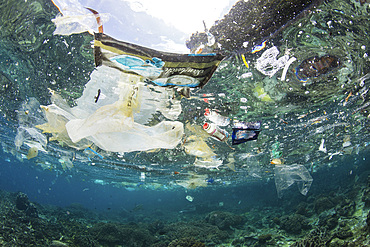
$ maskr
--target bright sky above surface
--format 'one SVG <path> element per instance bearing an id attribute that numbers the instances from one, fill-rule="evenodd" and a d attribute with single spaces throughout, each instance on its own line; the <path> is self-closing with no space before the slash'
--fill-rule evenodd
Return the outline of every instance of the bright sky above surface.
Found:
<path id="1" fill-rule="evenodd" d="M 209 29 L 212 26 L 216 20 L 221 19 L 229 10 L 235 4 L 236 0 L 185 0 L 181 1 L 177 0 L 123 0 L 129 3 L 131 9 L 137 12 L 144 12 L 157 18 L 164 20 L 166 24 L 171 25 L 185 33 L 190 34 L 196 31 L 204 31 L 203 19 Z"/>
<path id="2" fill-rule="evenodd" d="M 63 10 L 70 10 L 73 14 L 90 13 L 85 7 L 91 8 L 105 15 L 106 19 L 102 18 L 105 33 L 117 39 L 165 51 L 184 53 L 189 52 L 185 45 L 186 41 L 192 33 L 204 31 L 203 20 L 206 24 L 207 28 L 211 28 L 215 21 L 223 18 L 238 0 L 185 0 L 181 1 L 177 0 L 54 0 L 55 4 Z"/>

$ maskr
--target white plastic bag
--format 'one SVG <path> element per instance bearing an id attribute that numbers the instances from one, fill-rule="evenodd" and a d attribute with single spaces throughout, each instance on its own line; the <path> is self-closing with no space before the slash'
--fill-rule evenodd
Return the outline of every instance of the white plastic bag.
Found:
<path id="1" fill-rule="evenodd" d="M 149 123 L 153 115 L 162 112 L 164 116 L 171 120 L 176 119 L 181 112 L 180 102 L 174 101 L 170 89 L 153 86 L 141 82 L 142 77 L 123 73 L 110 67 L 102 66 L 93 72 L 81 98 L 77 99 L 77 106 L 69 109 L 64 102 L 54 95 L 53 105 L 43 107 L 48 123 L 38 126 L 46 132 L 53 134 L 53 140 L 57 140 L 77 149 L 85 148 L 86 144 L 93 143 L 103 150 L 114 152 L 122 152 L 143 151 L 160 148 L 171 149 L 176 147 L 181 140 L 184 132 L 183 123 L 176 121 L 163 121 L 154 125 Z"/>

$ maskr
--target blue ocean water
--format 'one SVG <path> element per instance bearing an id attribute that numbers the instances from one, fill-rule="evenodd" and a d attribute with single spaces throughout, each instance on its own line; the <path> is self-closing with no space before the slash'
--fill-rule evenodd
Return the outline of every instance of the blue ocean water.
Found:
<path id="1" fill-rule="evenodd" d="M 279 6 L 268 3 L 238 1 L 224 21 L 220 21 L 204 33 L 192 35 L 192 50 L 203 51 L 215 49 L 226 54 L 224 59 L 195 64 L 196 59 L 212 59 L 216 53 L 186 57 L 193 62 L 181 61 L 185 68 L 171 68 L 158 57 L 146 58 L 147 49 L 117 41 L 110 43 L 111 39 L 105 36 L 99 40 L 88 32 L 72 33 L 71 29 L 81 24 L 91 24 L 96 29 L 96 17 L 83 7 L 72 27 L 56 20 L 68 20 L 69 16 L 54 5 L 74 1 L 22 0 L 8 0 L 0 4 L 0 114 L 0 246 L 241 246 L 370 246 L 369 231 L 370 227 L 369 106 L 370 67 L 369 52 L 369 2 L 346 0 L 318 1 L 284 25 L 282 16 L 277 22 L 269 18 Z M 197 69 L 218 67 L 204 88 L 162 87 L 149 82 L 163 70 L 182 72 L 169 79 L 170 84 L 198 85 Z M 141 31 L 136 41 L 145 46 L 162 39 L 151 39 L 153 33 Z M 134 48 L 119 65 L 112 56 L 126 51 L 123 47 Z M 263 30 L 248 39 L 254 27 L 261 27 L 272 32 L 267 40 Z M 130 41 L 134 40 L 140 21 L 130 23 Z M 137 20 L 137 13 L 124 4 L 126 14 Z M 153 51 L 164 59 L 182 56 Z M 197 48 L 196 43 L 203 37 L 208 38 Z M 237 134 L 243 141 L 233 146 Z M 214 45 L 208 37 L 214 37 L 220 45 Z M 174 35 L 174 29 L 159 28 Z M 135 61 L 135 69 L 124 61 Z M 100 65 L 93 63 L 104 55 Z M 148 15 L 144 19 L 159 23 Z M 255 15 L 262 17 L 255 20 L 248 20 Z M 55 33 L 61 27 L 65 34 Z M 116 22 L 120 16 L 111 16 Z"/>

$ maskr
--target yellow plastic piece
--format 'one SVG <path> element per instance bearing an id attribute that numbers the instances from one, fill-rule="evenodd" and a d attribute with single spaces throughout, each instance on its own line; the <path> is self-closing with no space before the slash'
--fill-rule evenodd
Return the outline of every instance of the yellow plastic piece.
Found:
<path id="1" fill-rule="evenodd" d="M 265 92 L 264 88 L 259 85 L 254 88 L 254 91 L 257 97 L 262 101 L 267 102 L 271 102 L 273 101 L 269 95 Z"/>

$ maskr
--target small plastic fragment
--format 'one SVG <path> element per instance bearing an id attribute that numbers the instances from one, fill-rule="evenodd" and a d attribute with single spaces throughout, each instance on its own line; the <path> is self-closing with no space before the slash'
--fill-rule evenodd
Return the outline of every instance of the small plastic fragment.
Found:
<path id="1" fill-rule="evenodd" d="M 35 147 L 31 147 L 28 151 L 27 158 L 28 160 L 33 158 L 37 156 L 38 154 L 38 149 Z"/>
<path id="2" fill-rule="evenodd" d="M 194 198 L 192 196 L 188 195 L 186 196 L 186 200 L 190 201 L 188 202 L 193 202 Z"/>
<path id="3" fill-rule="evenodd" d="M 325 146 L 324 145 L 325 140 L 323 139 L 322 138 L 321 143 L 319 149 L 319 151 L 326 153 L 327 153 L 327 150 Z"/>
<path id="4" fill-rule="evenodd" d="M 278 150 L 280 146 L 280 144 L 277 140 L 272 146 L 271 155 L 272 159 L 277 159 L 281 157 L 282 156 L 282 152 L 280 151 L 278 151 Z"/>

